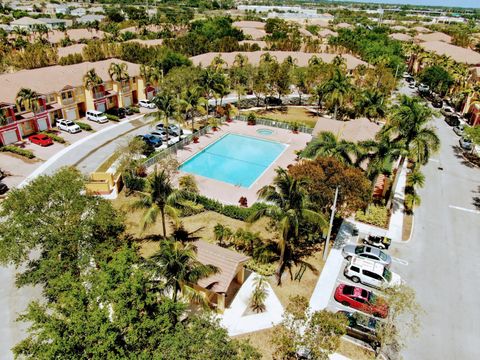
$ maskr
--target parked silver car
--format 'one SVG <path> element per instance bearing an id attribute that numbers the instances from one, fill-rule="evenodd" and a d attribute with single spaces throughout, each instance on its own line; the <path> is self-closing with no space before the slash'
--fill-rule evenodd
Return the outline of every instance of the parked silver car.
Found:
<path id="1" fill-rule="evenodd" d="M 357 257 L 366 259 L 370 259 L 380 263 L 386 267 L 390 267 L 392 260 L 391 256 L 386 253 L 378 248 L 367 245 L 358 245 L 348 244 L 343 247 L 342 254 L 345 259 L 350 260 L 354 257 Z"/>
<path id="2" fill-rule="evenodd" d="M 460 143 L 461 148 L 467 151 L 471 151 L 473 149 L 473 145 L 471 140 L 467 138 L 463 137 L 462 136 L 459 140 L 459 145 Z"/>

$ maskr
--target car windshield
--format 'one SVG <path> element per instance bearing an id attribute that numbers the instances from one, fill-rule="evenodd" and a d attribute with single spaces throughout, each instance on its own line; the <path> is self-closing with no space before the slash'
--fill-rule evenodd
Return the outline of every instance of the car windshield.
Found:
<path id="1" fill-rule="evenodd" d="M 364 246 L 358 246 L 357 248 L 356 246 L 355 253 L 356 254 L 360 254 L 364 252 Z"/>
<path id="2" fill-rule="evenodd" d="M 379 254 L 380 259 L 384 261 L 387 261 L 387 256 L 384 252 L 380 251 Z"/>
<path id="3" fill-rule="evenodd" d="M 389 282 L 390 282 L 392 278 L 392 275 L 391 271 L 386 268 L 384 268 L 383 275 L 384 278 Z"/>
<path id="4" fill-rule="evenodd" d="M 68 126 L 72 126 L 75 124 L 72 122 L 66 122 L 64 123 Z"/>

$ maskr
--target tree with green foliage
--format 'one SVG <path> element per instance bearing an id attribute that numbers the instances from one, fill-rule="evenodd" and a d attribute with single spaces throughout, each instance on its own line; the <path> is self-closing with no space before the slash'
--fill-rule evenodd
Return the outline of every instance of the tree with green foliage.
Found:
<path id="1" fill-rule="evenodd" d="M 472 127 L 465 127 L 465 133 L 466 137 L 470 139 L 474 144 L 479 145 L 480 145 L 480 126 L 474 126 Z"/>
<path id="2" fill-rule="evenodd" d="M 145 190 L 136 192 L 140 197 L 138 200 L 131 204 L 131 209 L 145 209 L 141 222 L 141 228 L 145 229 L 155 223 L 159 215 L 160 215 L 162 223 L 162 229 L 163 235 L 166 239 L 166 216 L 167 214 L 174 219 L 178 218 L 178 211 L 176 207 L 178 203 L 185 199 L 186 195 L 185 192 L 175 188 L 172 183 L 170 178 L 164 169 L 160 170 L 155 168 L 154 172 L 147 178 Z"/>
<path id="3" fill-rule="evenodd" d="M 163 282 L 163 287 L 167 290 L 171 290 L 173 303 L 176 303 L 180 292 L 186 298 L 190 300 L 195 300 L 204 304 L 206 299 L 203 298 L 203 293 L 195 290 L 194 286 L 200 280 L 206 278 L 219 272 L 219 269 L 212 265 L 206 265 L 199 262 L 196 256 L 196 246 L 192 243 L 184 243 L 165 239 L 160 241 L 159 250 L 148 259 L 148 266 L 156 278 Z"/>
<path id="4" fill-rule="evenodd" d="M 10 194 L 3 202 L 0 211 L 0 263 L 4 265 L 13 264 L 17 266 L 24 265 L 25 269 L 17 279 L 17 285 L 43 285 L 48 298 L 57 297 L 57 279 L 67 272 L 71 276 L 77 276 L 93 262 L 99 261 L 121 241 L 124 225 L 121 217 L 113 208 L 109 202 L 100 198 L 83 194 L 85 189 L 84 179 L 78 171 L 70 168 L 63 168 L 51 176 L 40 176 L 21 189 L 11 190 Z M 31 251 L 39 251 L 39 256 L 30 259 Z"/>
<path id="5" fill-rule="evenodd" d="M 38 103 L 38 99 L 40 95 L 35 91 L 28 88 L 21 88 L 17 94 L 16 97 L 16 103 L 19 108 L 22 108 L 26 110 L 36 111 L 39 105 Z"/>
<path id="6" fill-rule="evenodd" d="M 280 235 L 278 246 L 280 254 L 277 268 L 275 273 L 278 285 L 281 285 L 282 275 L 285 269 L 289 269 L 292 278 L 291 268 L 295 262 L 301 262 L 294 256 L 295 248 L 299 240 L 301 222 L 303 220 L 316 225 L 319 229 L 326 229 L 327 223 L 323 214 L 310 210 L 309 198 L 305 189 L 306 182 L 303 180 L 298 180 L 291 177 L 285 169 L 277 168 L 277 174 L 272 185 L 263 186 L 258 192 L 259 199 L 266 201 L 269 206 L 259 210 L 252 214 L 248 220 L 249 222 L 253 222 L 265 216 L 272 218 L 275 222 Z"/>
<path id="7" fill-rule="evenodd" d="M 410 158 L 422 165 L 426 164 L 431 154 L 437 152 L 440 146 L 440 141 L 434 129 L 427 125 L 433 115 L 432 110 L 421 102 L 421 98 L 402 95 L 399 100 L 399 103 L 392 108 L 392 115 L 386 125 L 382 130 L 382 133 L 393 136 L 392 141 L 403 142 Z"/>
<path id="8" fill-rule="evenodd" d="M 335 67 L 332 72 L 328 79 L 321 85 L 321 92 L 323 95 L 323 99 L 329 109 L 333 111 L 334 116 L 333 117 L 336 121 L 339 109 L 341 109 L 345 103 L 352 90 L 352 85 L 350 79 L 340 67 Z"/>
<path id="9" fill-rule="evenodd" d="M 347 140 L 341 139 L 330 131 L 319 133 L 316 138 L 313 139 L 302 152 L 301 156 L 305 158 L 313 159 L 317 157 L 332 157 L 346 164 L 352 165 L 354 161 L 354 158 L 359 156 L 359 150 L 356 144 Z"/>
<path id="10" fill-rule="evenodd" d="M 431 90 L 440 94 L 445 95 L 454 82 L 452 77 L 448 71 L 443 67 L 438 65 L 434 65 L 423 69 L 419 75 L 419 78 L 421 82 L 429 86 Z"/>
<path id="11" fill-rule="evenodd" d="M 348 323 L 347 319 L 343 314 L 333 313 L 327 310 L 323 310 L 312 313 L 308 308 L 308 302 L 300 297 L 290 298 L 290 302 L 284 314 L 282 322 L 275 332 L 270 341 L 274 347 L 274 354 L 275 358 L 288 359 L 297 359 L 300 353 L 309 358 L 327 360 L 331 354 L 335 352 L 340 346 L 341 337 L 346 334 L 346 330 Z"/>

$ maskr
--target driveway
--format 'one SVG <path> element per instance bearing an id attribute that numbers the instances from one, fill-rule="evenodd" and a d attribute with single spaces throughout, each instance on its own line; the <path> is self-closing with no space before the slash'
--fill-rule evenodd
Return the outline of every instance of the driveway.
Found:
<path id="1" fill-rule="evenodd" d="M 400 255 L 409 259 L 409 265 L 403 274 L 406 280 L 416 291 L 418 300 L 426 312 L 422 319 L 422 327 L 419 334 L 411 339 L 404 353 L 405 359 L 480 359 L 480 348 L 478 344 L 480 336 L 480 310 L 478 304 L 478 298 L 480 286 L 480 267 L 478 261 L 480 250 L 480 212 L 474 205 L 474 197 L 479 197 L 480 169 L 466 166 L 458 155 L 458 137 L 441 117 L 434 120 L 442 143 L 441 151 L 422 170 L 426 177 L 426 187 L 419 191 L 423 204 L 415 211 L 415 221 L 412 240 L 400 248 Z"/>

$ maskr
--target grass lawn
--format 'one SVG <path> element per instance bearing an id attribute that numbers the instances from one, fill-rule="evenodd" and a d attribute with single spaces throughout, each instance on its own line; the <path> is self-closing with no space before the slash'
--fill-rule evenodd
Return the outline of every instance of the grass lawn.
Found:
<path id="1" fill-rule="evenodd" d="M 263 360 L 273 360 L 273 356 L 272 354 L 274 350 L 270 342 L 270 340 L 275 333 L 275 328 L 276 327 L 264 330 L 243 335 L 235 337 L 235 339 L 242 340 L 246 340 L 260 352 Z M 337 352 L 351 359 L 358 360 L 370 360 L 374 359 L 374 352 L 354 344 L 352 342 L 342 339 L 340 346 Z"/>
<path id="2" fill-rule="evenodd" d="M 296 280 L 291 280 L 289 272 L 285 271 L 282 278 L 282 286 L 277 286 L 275 277 L 272 277 L 269 281 L 275 293 L 284 307 L 288 305 L 290 296 L 299 295 L 305 297 L 308 301 L 310 299 L 320 274 L 323 268 L 324 264 L 322 257 L 322 248 L 320 248 L 310 256 L 303 260 L 315 267 L 316 271 L 314 272 L 307 268 L 304 273 L 300 281 Z M 294 278 L 299 267 L 293 267 L 292 272 Z"/>
<path id="3" fill-rule="evenodd" d="M 246 228 L 250 231 L 255 232 L 259 232 L 261 237 L 265 239 L 272 238 L 272 232 L 269 226 L 269 221 L 266 217 L 252 224 L 250 224 L 210 211 L 206 211 L 199 214 L 187 217 L 181 218 L 181 220 L 188 231 L 194 231 L 200 229 L 196 234 L 206 241 L 214 242 L 214 227 L 218 222 L 229 227 L 235 232 L 238 228 Z M 126 219 L 127 232 L 137 237 L 158 234 L 162 234 L 162 226 L 160 216 L 154 225 L 146 229 L 142 232 L 140 225 L 143 213 L 142 209 L 133 211 L 128 209 L 128 205 L 135 201 L 136 197 L 133 195 L 126 197 L 123 190 L 116 199 L 112 201 L 114 207 L 129 213 Z M 143 242 L 141 248 L 142 255 L 148 256 L 158 249 L 158 242 Z M 171 232 L 171 225 L 169 220 L 167 223 L 167 233 Z"/>
<path id="4" fill-rule="evenodd" d="M 260 110 L 255 113 L 259 116 L 269 118 L 280 121 L 292 123 L 293 122 L 297 122 L 309 127 L 314 127 L 317 121 L 317 117 L 310 113 L 303 107 L 287 107 L 282 109 L 278 109 Z"/>
<path id="5" fill-rule="evenodd" d="M 413 215 L 406 214 L 405 216 L 404 214 L 404 219 L 402 233 L 402 240 L 404 241 L 408 241 L 410 238 L 412 230 L 413 222 Z"/>

